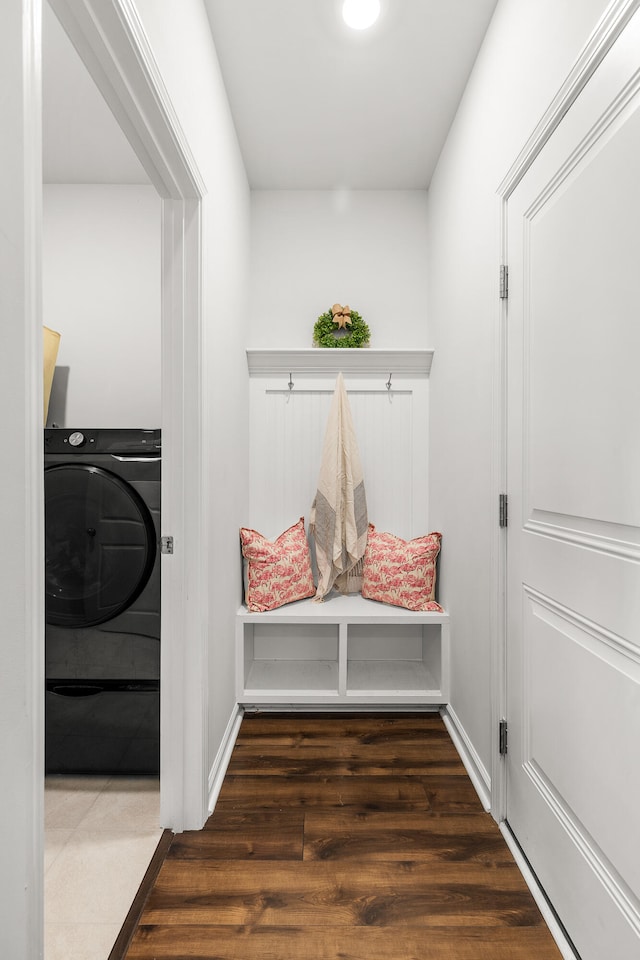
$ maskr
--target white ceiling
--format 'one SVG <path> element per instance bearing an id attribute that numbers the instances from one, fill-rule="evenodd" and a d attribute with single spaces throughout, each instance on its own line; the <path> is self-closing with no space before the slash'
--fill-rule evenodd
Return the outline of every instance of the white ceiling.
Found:
<path id="1" fill-rule="evenodd" d="M 251 186 L 260 189 L 406 189 L 427 187 L 497 0 L 383 0 L 380 21 L 368 31 L 357 32 L 345 27 L 340 16 L 341 0 L 204 0 Z M 145 173 L 68 40 L 45 2 L 43 55 L 44 163 L 46 182 L 148 182 Z"/>
<path id="2" fill-rule="evenodd" d="M 341 21 L 341 0 L 205 0 L 250 183 L 255 188 L 311 189 L 316 188 L 393 189 L 427 187 L 497 0 L 381 0 L 381 19 L 369 31 L 352 31 Z"/>

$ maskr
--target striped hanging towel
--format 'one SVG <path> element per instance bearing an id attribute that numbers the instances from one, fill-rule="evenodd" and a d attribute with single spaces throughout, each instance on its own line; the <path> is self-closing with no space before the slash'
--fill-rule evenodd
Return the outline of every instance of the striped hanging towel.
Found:
<path id="1" fill-rule="evenodd" d="M 309 529 L 314 538 L 319 581 L 315 598 L 320 601 L 335 587 L 340 593 L 354 593 L 360 591 L 362 583 L 362 566 L 367 537 L 368 521 L 364 482 L 356 438 L 343 376 L 339 372 L 327 424 L 317 491 L 311 510 Z"/>

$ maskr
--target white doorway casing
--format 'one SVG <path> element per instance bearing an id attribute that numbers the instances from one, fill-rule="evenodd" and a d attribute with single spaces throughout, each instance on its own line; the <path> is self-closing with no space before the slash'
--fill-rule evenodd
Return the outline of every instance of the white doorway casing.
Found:
<path id="1" fill-rule="evenodd" d="M 42 194 L 40 64 L 41 0 L 11 0 L 3 5 L 0 56 L 3 82 L 0 97 L 0 122 L 3 138 L 0 196 L 0 403 L 3 411 L 1 431 L 3 473 L 0 512 L 2 547 L 0 554 L 0 592 L 2 663 L 0 674 L 0 767 L 4 781 L 0 806 L 4 866 L 0 878 L 0 926 L 3 955 L 18 960 L 43 956 L 42 884 L 44 744 L 44 647 L 44 550 L 42 422 L 42 390 L 41 271 L 40 259 Z"/>
<path id="2" fill-rule="evenodd" d="M 176 552 L 163 563 L 164 594 L 170 608 L 165 617 L 164 681 L 162 821 L 177 830 L 201 826 L 207 814 L 208 770 L 225 752 L 218 749 L 233 706 L 233 644 L 221 650 L 215 666 L 206 662 L 210 643 L 226 631 L 230 638 L 241 591 L 240 571 L 223 561 L 237 545 L 237 528 L 246 502 L 247 414 L 244 327 L 248 251 L 249 189 L 202 4 L 193 0 L 176 7 L 116 0 L 110 3 L 58 0 L 54 8 L 163 200 L 163 292 L 165 515 L 165 532 L 174 536 Z M 12 786 L 2 794 L 6 858 L 0 881 L 3 948 L 16 960 L 42 958 L 43 789 L 44 531 L 43 517 L 41 273 L 40 263 L 42 203 L 40 71 L 42 0 L 9 0 L 3 9 L 2 52 L 4 96 L 0 97 L 0 117 L 6 137 L 3 154 L 1 259 L 2 333 L 3 473 L 1 578 L 3 669 L 1 677 L 2 769 Z M 202 383 L 212 344 L 202 333 L 203 276 L 216 285 L 217 298 L 235 306 L 236 326 L 224 332 L 225 361 L 214 385 Z M 208 175 L 206 263 L 202 266 L 203 180 L 183 135 L 162 80 L 168 75 L 194 144 Z M 211 435 L 225 455 L 235 451 L 236 473 L 219 472 L 216 500 L 204 478 L 212 470 Z M 142 10 L 161 54 L 176 54 L 161 76 L 136 10 Z M 227 400 L 225 420 L 212 417 L 212 403 Z M 218 522 L 216 552 L 209 548 L 212 517 Z M 177 43 L 171 20 L 188 37 Z M 208 597 L 213 593 L 216 608 L 210 623 Z M 208 108 L 203 122 L 201 95 Z M 210 708 L 212 683 L 217 701 Z"/>
<path id="3" fill-rule="evenodd" d="M 177 831 L 202 825 L 207 809 L 206 677 L 207 673 L 206 612 L 206 552 L 202 543 L 206 506 L 203 496 L 203 424 L 201 280 L 201 201 L 206 189 L 167 94 L 134 5 L 126 0 L 106 6 L 92 0 L 80 3 L 52 0 L 53 8 L 162 198 L 162 428 L 163 432 L 162 533 L 174 537 L 174 554 L 163 556 L 162 574 L 161 743 L 161 824 Z"/>

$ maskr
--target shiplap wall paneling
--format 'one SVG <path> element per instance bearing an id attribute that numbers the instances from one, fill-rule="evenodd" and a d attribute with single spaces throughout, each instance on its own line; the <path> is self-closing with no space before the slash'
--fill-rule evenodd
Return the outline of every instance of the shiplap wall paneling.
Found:
<path id="1" fill-rule="evenodd" d="M 251 378 L 250 519 L 246 522 L 271 539 L 303 516 L 307 522 L 317 486 L 325 431 L 335 385 L 334 377 L 318 380 L 296 379 L 293 372 L 293 389 L 289 390 L 286 381 Z M 378 528 L 408 538 L 427 532 L 428 420 L 428 384 L 426 379 L 401 380 L 388 391 L 383 381 L 353 380 L 346 383 L 363 468 L 370 521 Z"/>

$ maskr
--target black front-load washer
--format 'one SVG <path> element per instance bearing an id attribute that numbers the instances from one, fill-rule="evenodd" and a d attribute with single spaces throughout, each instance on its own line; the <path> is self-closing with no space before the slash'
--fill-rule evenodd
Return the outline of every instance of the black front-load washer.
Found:
<path id="1" fill-rule="evenodd" d="M 160 633 L 160 550 L 161 430 L 113 429 L 45 429 L 45 583 L 46 607 L 45 658 L 46 694 L 45 719 L 45 768 L 47 773 L 158 774 L 159 762 Z"/>

